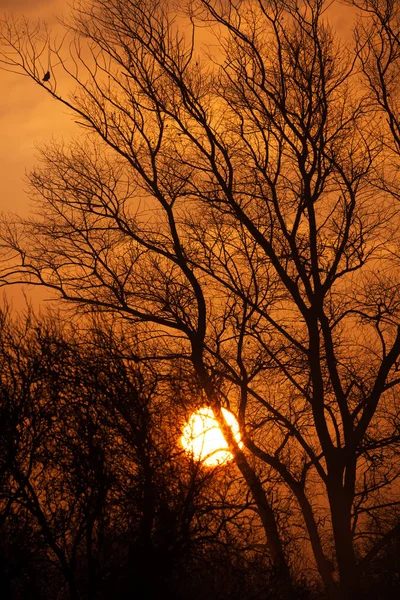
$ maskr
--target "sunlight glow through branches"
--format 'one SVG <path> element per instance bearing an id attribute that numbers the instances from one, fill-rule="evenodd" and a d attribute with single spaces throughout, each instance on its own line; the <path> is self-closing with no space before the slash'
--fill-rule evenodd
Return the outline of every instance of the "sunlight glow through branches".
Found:
<path id="1" fill-rule="evenodd" d="M 183 447 L 188 453 L 192 453 L 195 458 L 202 461 L 205 466 L 212 466 L 226 464 L 233 459 L 233 455 L 228 449 L 228 445 L 219 426 L 212 409 L 208 407 L 203 407 L 192 414 L 183 430 L 181 441 Z M 240 448 L 244 445 L 240 440 L 239 425 L 233 414 L 226 409 L 222 408 L 223 415 L 228 425 L 229 425 Z"/>

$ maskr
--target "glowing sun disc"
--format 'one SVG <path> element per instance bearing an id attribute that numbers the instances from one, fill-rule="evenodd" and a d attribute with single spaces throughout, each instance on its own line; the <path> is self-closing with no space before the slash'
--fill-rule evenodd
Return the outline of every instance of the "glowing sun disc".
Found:
<path id="1" fill-rule="evenodd" d="M 204 465 L 211 466 L 225 464 L 232 460 L 233 456 L 229 449 L 226 441 L 211 408 L 207 407 L 203 407 L 192 414 L 189 419 L 183 430 L 183 434 L 181 438 L 181 443 L 184 449 L 198 460 L 202 461 Z M 237 421 L 233 415 L 227 410 L 223 408 L 222 413 L 226 422 L 230 427 L 239 446 L 243 447 L 240 437 L 239 426 Z"/>

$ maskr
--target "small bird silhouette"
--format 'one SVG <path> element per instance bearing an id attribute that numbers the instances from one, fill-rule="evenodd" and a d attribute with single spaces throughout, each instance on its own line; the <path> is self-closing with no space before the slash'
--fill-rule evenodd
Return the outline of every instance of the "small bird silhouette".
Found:
<path id="1" fill-rule="evenodd" d="M 51 72 L 47 71 L 44 76 L 42 80 L 43 82 L 47 82 L 50 78 L 50 73 Z"/>

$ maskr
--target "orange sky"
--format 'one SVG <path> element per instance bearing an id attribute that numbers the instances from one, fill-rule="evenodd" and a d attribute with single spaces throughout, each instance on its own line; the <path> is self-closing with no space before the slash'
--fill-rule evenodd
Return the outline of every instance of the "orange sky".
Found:
<path id="1" fill-rule="evenodd" d="M 53 136 L 61 136 L 63 132 L 72 128 L 71 119 L 67 117 L 63 108 L 58 106 L 56 102 L 47 97 L 29 78 L 20 76 L 0 70 L 0 128 L 1 210 L 10 210 L 20 213 L 25 213 L 28 207 L 28 200 L 23 191 L 23 178 L 26 170 L 30 169 L 34 164 L 35 144 L 41 144 Z M 42 17 L 50 22 L 55 21 L 54 13 L 62 14 L 61 7 L 66 5 L 65 0 L 0 0 L 0 13 L 6 12 L 15 15 L 22 13 L 29 17 L 35 18 Z"/>
<path id="2" fill-rule="evenodd" d="M 48 141 L 52 136 L 56 138 L 69 137 L 76 128 L 72 119 L 66 114 L 66 110 L 49 97 L 28 78 L 0 70 L 0 152 L 0 211 L 5 212 L 13 212 L 23 215 L 29 214 L 30 202 L 24 190 L 24 176 L 36 163 L 35 155 L 36 151 L 35 147 Z M 50 25 L 56 22 L 56 17 L 62 15 L 67 4 L 66 0 L 0 0 L 0 14 L 8 13 L 14 16 L 21 14 L 33 19 L 44 18 Z M 13 286 L 0 290 L 0 299 L 4 292 L 14 309 L 22 308 L 25 303 L 21 289 Z M 42 304 L 43 299 L 50 297 L 48 290 L 23 287 L 36 308 Z"/>
<path id="3" fill-rule="evenodd" d="M 77 127 L 66 109 L 50 98 L 28 78 L 0 70 L 0 153 L 0 179 L 1 185 L 0 210 L 6 212 L 11 211 L 25 216 L 30 209 L 29 199 L 24 191 L 24 176 L 35 164 L 35 146 L 39 146 L 54 137 L 67 139 L 77 132 Z M 7 13 L 14 15 L 23 14 L 31 19 L 43 18 L 51 25 L 56 23 L 56 18 L 69 13 L 67 0 L 0 0 L 0 15 Z M 351 24 L 348 11 L 338 2 L 330 11 L 330 20 L 340 35 L 349 35 Z M 14 287 L 7 289 L 6 296 L 13 299 L 16 309 L 24 303 L 20 292 Z M 35 304 L 42 298 L 50 296 L 48 291 L 35 291 L 32 297 Z"/>

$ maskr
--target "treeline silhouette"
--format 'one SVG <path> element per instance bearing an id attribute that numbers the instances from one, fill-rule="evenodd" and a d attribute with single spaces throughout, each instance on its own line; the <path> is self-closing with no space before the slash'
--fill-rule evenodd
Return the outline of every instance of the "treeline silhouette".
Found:
<path id="1" fill-rule="evenodd" d="M 167 372 L 161 364 L 141 363 L 131 349 L 133 339 L 125 340 L 113 325 L 92 321 L 83 332 L 66 325 L 57 317 L 35 318 L 29 310 L 25 316 L 12 320 L 7 308 L 0 313 L 1 399 L 0 475 L 1 479 L 0 585 L 3 599 L 108 599 L 115 598 L 268 599 L 283 597 L 284 590 L 267 561 L 257 516 L 232 466 L 206 468 L 184 453 L 178 442 L 183 422 L 195 404 L 196 387 L 179 366 Z M 399 538 L 395 538 L 383 555 L 379 555 L 365 581 L 366 597 L 383 598 L 394 597 L 398 591 Z M 310 576 L 309 582 L 301 581 L 291 593 L 297 598 L 323 597 Z"/>
<path id="2" fill-rule="evenodd" d="M 122 355 L 111 327 L 89 328 L 85 334 L 75 332 L 56 319 L 35 319 L 31 314 L 12 322 L 7 311 L 2 311 L 0 328 L 1 384 L 0 389 L 1 409 L 1 504 L 0 587 L 3 598 L 61 599 L 96 598 L 273 598 L 273 575 L 257 547 L 257 519 L 231 468 L 205 468 L 184 453 L 178 442 L 182 424 L 192 398 L 183 396 L 194 392 L 178 373 L 166 373 Z"/>

